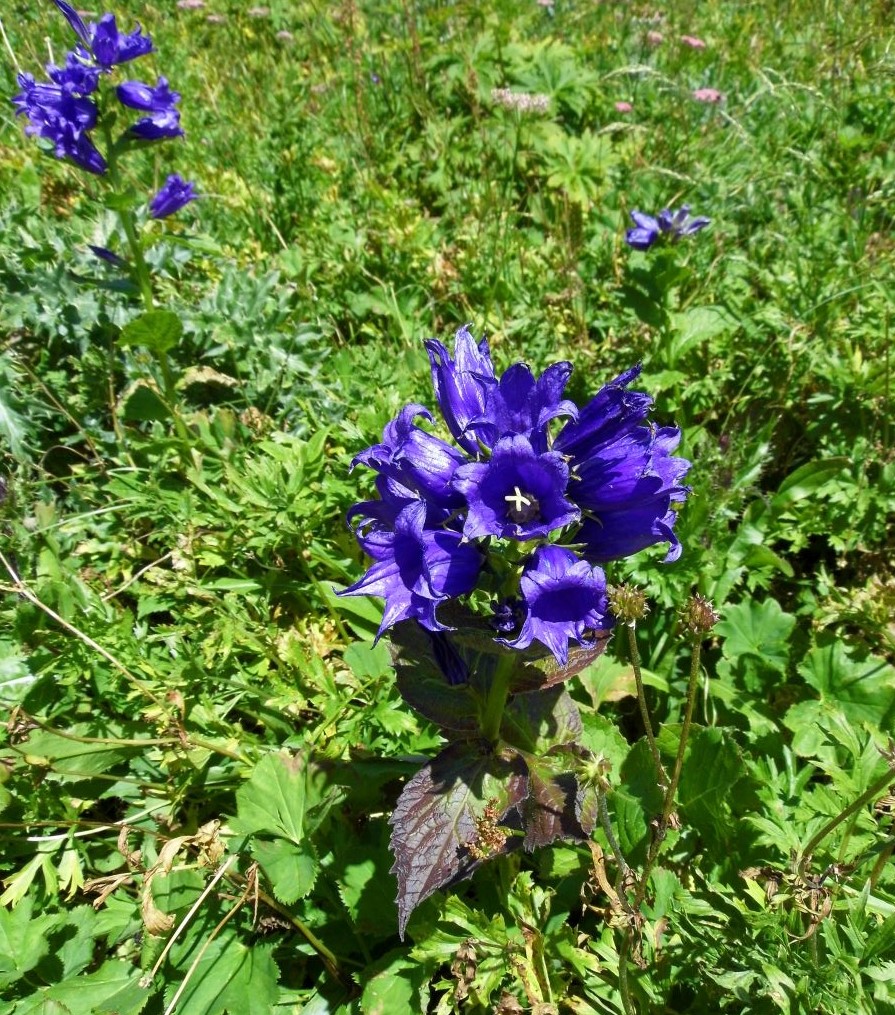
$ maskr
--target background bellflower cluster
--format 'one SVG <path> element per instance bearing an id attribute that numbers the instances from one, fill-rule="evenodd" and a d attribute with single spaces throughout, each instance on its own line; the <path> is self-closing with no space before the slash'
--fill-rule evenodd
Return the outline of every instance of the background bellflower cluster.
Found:
<path id="1" fill-rule="evenodd" d="M 116 140 L 111 140 L 104 154 L 94 141 L 95 130 L 102 125 L 101 80 L 117 67 L 153 52 L 152 40 L 137 25 L 130 33 L 120 32 L 114 14 L 106 13 L 95 23 L 85 23 L 77 12 L 63 0 L 54 1 L 80 40 L 59 65 L 47 64 L 48 81 L 38 81 L 29 73 L 19 73 L 17 80 L 21 90 L 13 99 L 17 114 L 27 117 L 26 133 L 44 139 L 53 154 L 97 175 L 106 175 L 119 153 L 136 144 L 170 139 L 183 135 L 177 104 L 181 95 L 170 89 L 165 77 L 159 77 L 155 85 L 138 80 L 128 80 L 118 84 L 115 93 L 118 102 L 133 113 L 132 122 Z M 192 186 L 173 174 L 153 200 L 150 213 L 156 218 L 155 203 L 164 209 L 164 215 L 171 214 L 196 197 Z"/>
<path id="2" fill-rule="evenodd" d="M 673 454 L 681 438 L 677 427 L 657 427 L 647 421 L 652 399 L 628 388 L 641 372 L 637 366 L 608 383 L 581 409 L 563 395 L 572 370 L 570 363 L 556 362 L 538 378 L 521 362 L 497 377 L 485 339 L 477 343 L 466 326 L 457 332 L 453 354 L 437 339 L 426 343 L 437 402 L 454 443 L 445 441 L 417 424 L 434 418 L 424 406 L 410 403 L 384 430 L 382 442 L 364 450 L 353 460 L 375 469 L 378 499 L 358 503 L 348 515 L 360 544 L 374 562 L 365 575 L 342 594 L 382 596 L 386 604 L 379 634 L 403 619 L 413 618 L 430 631 L 450 630 L 438 617 L 439 605 L 482 589 L 491 594 L 491 624 L 500 643 L 518 650 L 540 641 L 565 665 L 570 642 L 584 642 L 591 633 L 611 626 L 602 563 L 624 557 L 661 541 L 671 544 L 665 560 L 675 560 L 682 550 L 673 529 L 676 516 L 673 504 L 684 499 L 688 488 L 681 483 L 691 463 Z"/>

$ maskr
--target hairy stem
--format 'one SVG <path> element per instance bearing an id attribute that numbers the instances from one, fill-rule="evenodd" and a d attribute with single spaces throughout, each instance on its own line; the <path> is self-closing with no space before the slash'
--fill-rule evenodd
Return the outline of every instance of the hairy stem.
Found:
<path id="1" fill-rule="evenodd" d="M 663 765 L 654 734 L 650 715 L 646 700 L 642 674 L 641 662 L 636 639 L 636 630 L 633 622 L 626 625 L 631 662 L 635 677 L 638 702 L 647 739 L 656 769 L 660 786 L 667 790 L 669 783 L 668 777 Z"/>

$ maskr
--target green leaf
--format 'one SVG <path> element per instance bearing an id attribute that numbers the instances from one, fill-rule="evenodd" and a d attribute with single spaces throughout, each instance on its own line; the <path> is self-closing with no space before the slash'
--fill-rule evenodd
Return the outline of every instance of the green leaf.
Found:
<path id="1" fill-rule="evenodd" d="M 541 691 L 515 695 L 506 706 L 501 724 L 501 739 L 512 746 L 526 752 L 542 755 L 555 745 L 577 742 L 581 734 L 581 721 L 576 705 L 562 685 Z"/>
<path id="2" fill-rule="evenodd" d="M 192 1015 L 260 1015 L 269 1015 L 277 1001 L 279 970 L 272 957 L 272 946 L 257 944 L 251 947 L 246 946 L 234 932 L 230 933 L 225 931 L 212 940 L 186 984 L 177 1005 L 177 1012 Z M 169 1004 L 193 958 L 191 951 L 180 965 L 179 976 L 170 983 L 166 991 L 166 999 Z"/>
<path id="3" fill-rule="evenodd" d="M 729 803 L 734 785 L 744 776 L 744 764 L 740 752 L 729 732 L 717 727 L 693 729 L 686 751 L 677 797 L 681 815 L 685 823 L 694 827 L 706 838 L 717 845 L 736 837 L 737 833 L 735 823 L 731 820 Z"/>
<path id="4" fill-rule="evenodd" d="M 726 607 L 722 619 L 716 626 L 715 632 L 724 639 L 722 650 L 724 656 L 735 663 L 746 657 L 754 657 L 761 665 L 781 673 L 785 671 L 789 656 L 788 640 L 795 624 L 795 617 L 784 612 L 774 598 L 768 598 L 761 602 L 749 601 Z"/>
<path id="5" fill-rule="evenodd" d="M 614 824 L 622 851 L 630 863 L 642 862 L 645 857 L 650 834 L 650 822 L 661 813 L 663 799 L 653 758 L 645 739 L 641 739 L 631 749 L 617 777 L 612 777 L 613 789 L 608 801 L 615 818 Z"/>
<path id="6" fill-rule="evenodd" d="M 143 346 L 156 353 L 166 352 L 177 345 L 183 333 L 183 325 L 178 315 L 172 311 L 164 310 L 153 310 L 145 312 L 124 326 L 118 339 L 119 346 Z"/>
<path id="7" fill-rule="evenodd" d="M 808 652 L 798 670 L 806 683 L 817 691 L 822 702 L 839 710 L 853 723 L 866 722 L 882 730 L 891 729 L 895 716 L 895 669 L 883 659 L 872 656 L 861 656 L 850 652 L 840 639 L 826 633 L 818 639 L 818 644 Z"/>
<path id="8" fill-rule="evenodd" d="M 273 841 L 254 840 L 251 847 L 252 854 L 258 862 L 271 884 L 276 898 L 285 904 L 292 904 L 309 893 L 316 879 L 318 868 L 316 853 L 310 843 L 306 842 L 300 845 L 281 839 Z"/>
<path id="9" fill-rule="evenodd" d="M 156 390 L 143 380 L 134 383 L 129 389 L 124 392 L 119 400 L 119 413 L 122 419 L 134 422 L 161 420 L 167 419 L 171 414 L 170 410 Z"/>
<path id="10" fill-rule="evenodd" d="M 813 495 L 823 486 L 852 465 L 850 459 L 844 456 L 840 456 L 810 462 L 798 468 L 783 481 L 771 501 L 771 507 L 776 512 L 783 512 L 799 501 Z"/>
<path id="11" fill-rule="evenodd" d="M 299 845 L 304 837 L 303 826 L 306 795 L 306 765 L 300 755 L 282 752 L 265 755 L 255 768 L 250 778 L 236 793 L 237 816 L 229 822 L 235 832 L 245 834 L 264 833 L 281 837 Z"/>
<path id="12" fill-rule="evenodd" d="M 0 908 L 0 989 L 15 982 L 36 966 L 48 951 L 47 931 L 55 921 L 55 917 L 48 915 L 32 918 L 32 900 L 28 897 L 12 910 Z"/>
<path id="13" fill-rule="evenodd" d="M 23 1001 L 15 1009 L 15 1015 L 81 1015 L 88 1012 L 92 1015 L 138 1015 L 149 1000 L 150 993 L 139 985 L 139 972 L 133 965 L 116 960 L 109 960 L 93 973 L 71 978 L 38 990 Z"/>
<path id="14" fill-rule="evenodd" d="M 408 959 L 405 951 L 401 949 L 390 952 L 375 964 L 373 975 L 368 979 L 369 970 L 365 970 L 365 984 L 360 1003 L 362 1015 L 413 1015 L 428 1010 L 428 971 L 425 965 Z"/>

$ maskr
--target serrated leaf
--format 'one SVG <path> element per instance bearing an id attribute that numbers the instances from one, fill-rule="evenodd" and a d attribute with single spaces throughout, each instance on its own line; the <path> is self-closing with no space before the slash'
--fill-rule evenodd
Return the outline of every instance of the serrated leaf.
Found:
<path id="1" fill-rule="evenodd" d="M 33 902 L 28 897 L 13 909 L 0 909 L 0 989 L 15 982 L 36 966 L 47 952 L 49 945 L 46 935 L 55 918 L 49 915 L 32 918 Z"/>
<path id="2" fill-rule="evenodd" d="M 749 601 L 726 607 L 722 619 L 716 626 L 715 632 L 724 639 L 722 650 L 724 656 L 735 663 L 743 657 L 753 657 L 763 666 L 781 673 L 785 671 L 789 655 L 788 640 L 795 624 L 795 617 L 784 612 L 774 598 L 768 598 L 761 602 Z"/>
<path id="3" fill-rule="evenodd" d="M 145 312 L 124 326 L 118 339 L 119 346 L 142 346 L 156 353 L 166 352 L 177 345 L 183 333 L 183 325 L 178 315 L 172 311 L 164 310 L 153 310 Z"/>
<path id="4" fill-rule="evenodd" d="M 859 656 L 851 654 L 840 639 L 825 634 L 807 654 L 797 671 L 808 684 L 817 691 L 826 706 L 838 709 L 853 723 L 867 722 L 883 730 L 890 729 L 895 717 L 895 669 L 883 659 L 872 656 Z"/>
<path id="5" fill-rule="evenodd" d="M 446 748 L 405 786 L 389 821 L 392 826 L 391 847 L 396 860 L 391 871 L 398 877 L 399 934 L 402 938 L 410 915 L 415 907 L 438 889 L 469 876 L 482 863 L 471 855 L 466 845 L 478 839 L 476 819 L 481 818 L 489 801 L 493 801 L 501 824 L 506 823 L 510 812 L 515 810 L 527 794 L 525 767 L 517 755 L 503 759 L 478 743 L 457 743 Z M 522 843 L 509 838 L 503 848 L 494 848 L 494 856 Z"/>
<path id="6" fill-rule="evenodd" d="M 177 1006 L 178 1013 L 193 1015 L 270 1015 L 279 996 L 279 970 L 272 957 L 272 946 L 259 944 L 247 947 L 235 933 L 224 932 L 212 940 L 186 984 Z M 191 963 L 185 959 L 179 970 L 179 975 L 170 982 L 166 991 L 166 998 L 169 1004 Z"/>
<path id="7" fill-rule="evenodd" d="M 501 739 L 514 748 L 533 754 L 544 754 L 555 745 L 576 742 L 582 734 L 581 719 L 576 705 L 563 686 L 559 685 L 540 691 L 514 695 L 505 707 L 500 733 Z"/>
<path id="8" fill-rule="evenodd" d="M 613 790 L 609 797 L 609 805 L 615 819 L 613 823 L 622 851 L 630 863 L 638 863 L 644 859 L 650 835 L 650 822 L 661 813 L 663 795 L 658 783 L 655 765 L 646 740 L 642 739 L 632 747 L 618 775 L 612 778 Z"/>
<path id="9" fill-rule="evenodd" d="M 237 816 L 229 822 L 235 832 L 245 834 L 259 833 L 279 836 L 297 844 L 301 843 L 304 837 L 303 827 L 306 793 L 306 764 L 300 755 L 282 751 L 266 755 L 256 766 L 250 778 L 236 793 Z"/>
<path id="10" fill-rule="evenodd" d="M 581 755 L 589 753 L 572 745 L 553 748 L 546 756 L 526 756 L 529 780 L 529 793 L 523 805 L 524 847 L 528 850 L 548 845 L 560 839 L 585 840 L 593 830 L 596 820 L 596 801 L 593 794 L 582 788 L 573 771 L 580 762 Z"/>
<path id="11" fill-rule="evenodd" d="M 250 850 L 270 882 L 277 899 L 287 905 L 292 904 L 309 893 L 315 882 L 318 870 L 316 853 L 310 843 L 306 842 L 298 845 L 283 839 L 265 841 L 255 839 Z"/>
<path id="12" fill-rule="evenodd" d="M 77 976 L 38 990 L 16 1008 L 16 1015 L 80 1015 L 88 1012 L 92 1015 L 138 1015 L 149 1000 L 149 992 L 139 985 L 139 972 L 133 965 L 117 960 L 109 960 L 93 973 Z"/>
<path id="13" fill-rule="evenodd" d="M 361 1012 L 365 1015 L 401 1015 L 427 1011 L 428 1004 L 428 973 L 425 965 L 410 960 L 403 949 L 390 952 L 377 962 L 371 977 L 365 969 L 365 985 L 360 1001 Z"/>
<path id="14" fill-rule="evenodd" d="M 729 802 L 734 785 L 744 776 L 744 763 L 740 752 L 728 731 L 715 727 L 692 730 L 682 769 L 677 799 L 683 821 L 697 829 L 704 837 L 716 844 L 728 840 L 737 834 L 730 816 Z"/>

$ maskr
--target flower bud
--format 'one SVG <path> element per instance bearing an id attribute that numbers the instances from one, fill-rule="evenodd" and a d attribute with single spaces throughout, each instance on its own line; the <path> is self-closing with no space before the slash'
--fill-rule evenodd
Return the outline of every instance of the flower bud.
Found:
<path id="1" fill-rule="evenodd" d="M 645 595 L 641 589 L 628 584 L 623 584 L 615 586 L 610 586 L 608 590 L 610 610 L 615 617 L 623 623 L 631 625 L 644 618 L 649 611 Z"/>
<path id="2" fill-rule="evenodd" d="M 682 611 L 681 618 L 684 625 L 688 632 L 696 636 L 703 636 L 709 632 L 718 621 L 720 616 L 709 600 L 696 592 L 690 599 Z"/>

